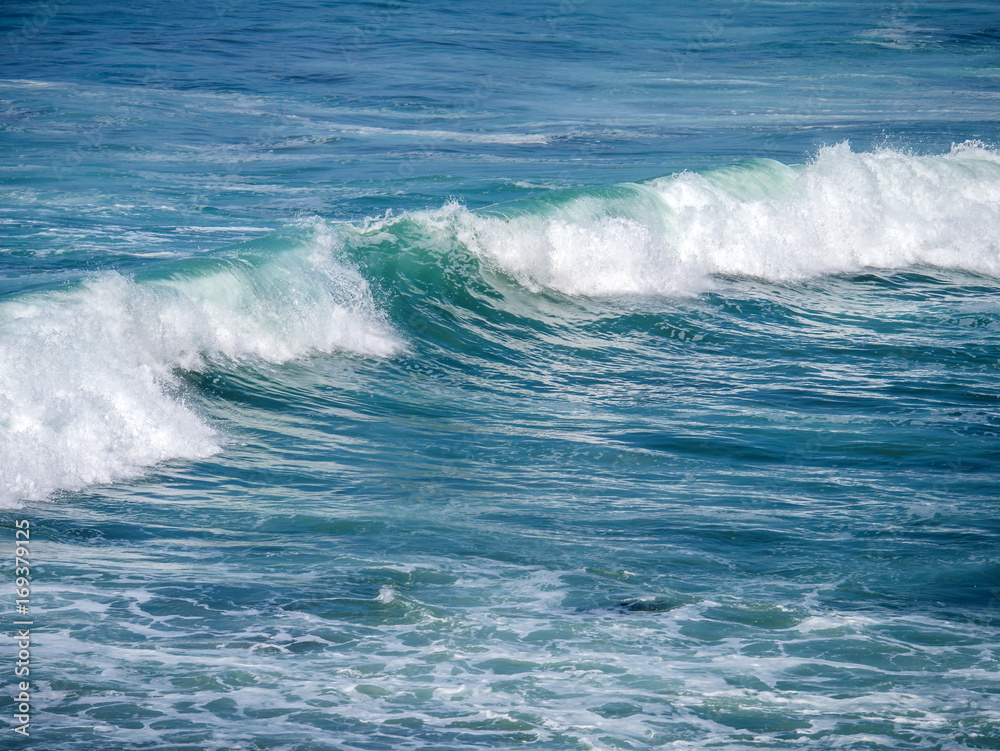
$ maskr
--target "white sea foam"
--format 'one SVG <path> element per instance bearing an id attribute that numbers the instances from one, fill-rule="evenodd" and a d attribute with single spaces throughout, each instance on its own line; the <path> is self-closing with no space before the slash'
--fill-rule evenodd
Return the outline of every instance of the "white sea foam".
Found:
<path id="1" fill-rule="evenodd" d="M 97 681 L 84 693 L 42 683 L 39 690 L 46 726 L 63 727 L 113 695 L 117 704 L 156 710 L 142 717 L 143 728 L 114 728 L 117 745 L 141 736 L 157 740 L 156 723 L 186 717 L 191 684 L 209 674 L 215 679 L 200 689 L 198 722 L 217 740 L 216 749 L 284 736 L 302 727 L 300 715 L 322 705 L 339 726 L 310 728 L 313 742 L 365 740 L 402 718 L 425 730 L 409 744 L 414 748 L 511 745 L 533 735 L 537 744 L 599 748 L 650 747 L 656 737 L 691 738 L 685 747 L 745 748 L 749 723 L 757 746 L 793 741 L 806 748 L 837 748 L 877 738 L 880 748 L 907 747 L 906 737 L 919 732 L 924 747 L 940 747 L 957 723 L 979 724 L 995 719 L 994 701 L 980 689 L 990 682 L 996 628 L 897 614 L 865 617 L 865 628 L 837 633 L 774 629 L 707 617 L 720 603 L 707 600 L 698 605 L 660 613 L 625 613 L 606 606 L 582 610 L 559 604 L 577 586 L 565 580 L 582 572 L 481 560 L 441 563 L 420 557 L 403 568 L 445 574 L 454 581 L 442 589 L 414 583 L 381 586 L 374 607 L 393 614 L 380 628 L 288 607 L 265 599 L 244 609 L 235 602 L 207 618 L 180 616 L 165 604 L 196 602 L 167 586 L 111 590 L 98 583 L 44 588 L 42 594 L 58 606 L 63 625 L 85 623 L 86 629 L 57 628 L 46 639 L 46 649 L 94 672 Z M 380 569 L 385 561 L 347 557 L 335 563 L 336 576 L 350 577 Z M 226 566 L 226 583 L 244 586 L 255 573 Z M 811 616 L 843 623 L 857 619 L 853 613 L 822 609 Z M 72 701 L 83 707 L 72 716 L 44 710 Z M 709 623 L 725 627 L 730 636 L 721 640 L 697 627 Z M 211 631 L 222 615 L 241 626 L 223 633 Z M 102 639 L 108 626 L 130 632 L 127 639 Z M 162 633 L 173 634 L 152 652 L 147 647 Z M 279 717 L 264 711 L 278 703 L 289 711 Z M 107 606 L 102 612 L 89 610 L 91 600 Z M 142 685 L 142 692 L 119 690 Z"/>
<path id="2" fill-rule="evenodd" d="M 535 133 L 476 133 L 440 130 L 402 129 L 394 129 L 371 126 L 342 126 L 338 129 L 345 134 L 364 136 L 402 136 L 424 140 L 462 142 L 466 143 L 533 144 L 548 144 L 548 137 L 544 135 Z"/>
<path id="3" fill-rule="evenodd" d="M 359 272 L 337 258 L 334 233 L 317 224 L 305 245 L 254 264 L 242 257 L 216 262 L 208 269 L 140 283 L 115 273 L 98 274 L 74 289 L 30 295 L 0 305 L 0 505 L 9 507 L 25 499 L 41 499 L 54 492 L 136 476 L 152 464 L 174 458 L 201 458 L 220 450 L 217 434 L 184 399 L 173 371 L 204 369 L 207 359 L 286 361 L 312 352 L 341 350 L 376 356 L 390 355 L 400 344 L 380 315 Z"/>
<path id="4" fill-rule="evenodd" d="M 683 294 L 707 289 L 716 275 L 746 276 L 776 281 L 798 280 L 826 274 L 927 265 L 1000 275 L 1000 153 L 977 143 L 962 144 L 944 155 L 920 156 L 885 148 L 859 154 L 844 143 L 822 149 L 807 166 L 791 167 L 765 159 L 699 174 L 686 172 L 646 183 L 619 187 L 618 191 L 579 195 L 562 203 L 548 203 L 528 212 L 502 216 L 472 213 L 455 204 L 423 217 L 430 224 L 449 223 L 462 243 L 529 286 L 583 295 Z"/>

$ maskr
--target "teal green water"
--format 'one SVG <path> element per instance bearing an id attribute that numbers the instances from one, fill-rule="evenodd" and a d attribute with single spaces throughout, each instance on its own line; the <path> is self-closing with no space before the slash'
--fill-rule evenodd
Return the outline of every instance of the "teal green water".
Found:
<path id="1" fill-rule="evenodd" d="M 454 3 L 128 4 L 110 15 L 87 3 L 0 10 L 4 60 L 0 90 L 0 514 L 13 550 L 15 520 L 29 519 L 31 531 L 31 739 L 14 734 L 13 702 L 5 702 L 0 748 L 91 749 L 976 749 L 1000 747 L 1000 524 L 997 503 L 1000 415 L 1000 158 L 994 105 L 999 17 L 991 4 L 719 3 L 615 6 L 597 1 L 478 8 Z M 6 626 L 14 634 L 13 565 Z"/>

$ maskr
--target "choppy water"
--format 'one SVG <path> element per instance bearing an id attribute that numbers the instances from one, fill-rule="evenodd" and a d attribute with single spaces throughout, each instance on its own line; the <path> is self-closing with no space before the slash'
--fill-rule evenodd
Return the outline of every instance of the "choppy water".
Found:
<path id="1" fill-rule="evenodd" d="M 0 9 L 0 517 L 12 544 L 15 519 L 32 522 L 32 740 L 4 729 L 0 747 L 62 749 L 641 749 L 652 748 L 965 749 L 1000 748 L 1000 521 L 998 515 L 1000 296 L 1000 153 L 998 142 L 1000 11 L 991 3 L 601 3 L 303 3 L 269 6 L 222 0 L 213 3 L 46 3 Z"/>

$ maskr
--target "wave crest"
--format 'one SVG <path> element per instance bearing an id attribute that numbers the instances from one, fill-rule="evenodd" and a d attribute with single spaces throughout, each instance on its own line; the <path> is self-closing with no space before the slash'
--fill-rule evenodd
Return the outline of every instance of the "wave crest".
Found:
<path id="1" fill-rule="evenodd" d="M 170 458 L 203 458 L 219 450 L 217 433 L 183 400 L 174 370 L 202 370 L 210 359 L 240 360 L 257 359 L 279 363 L 317 351 L 344 351 L 377 356 L 391 355 L 402 345 L 373 303 L 367 285 L 357 270 L 338 259 L 336 235 L 319 222 L 311 228 L 307 242 L 291 251 L 254 258 L 248 255 L 192 263 L 163 278 L 135 281 L 113 272 L 92 277 L 73 290 L 36 294 L 0 304 L 0 505 L 11 506 L 20 501 L 136 476 L 149 466 Z"/>
<path id="2" fill-rule="evenodd" d="M 1000 275 L 1000 153 L 979 143 L 968 142 L 943 155 L 923 156 L 886 148 L 854 153 L 847 142 L 822 149 L 807 165 L 792 167 L 770 160 L 756 160 L 702 173 L 686 172 L 650 181 L 475 213 L 453 204 L 424 216 L 426 223 L 450 222 L 458 239 L 473 251 L 532 288 L 547 288 L 573 295 L 686 294 L 710 288 L 715 276 L 746 276 L 772 281 L 798 280 L 828 274 L 926 265 Z"/>

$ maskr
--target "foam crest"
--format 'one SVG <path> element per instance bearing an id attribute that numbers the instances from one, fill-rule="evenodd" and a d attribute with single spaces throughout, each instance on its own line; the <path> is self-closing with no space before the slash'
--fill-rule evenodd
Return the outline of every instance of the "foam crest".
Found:
<path id="1" fill-rule="evenodd" d="M 202 369 L 213 358 L 234 361 L 256 359 L 279 363 L 315 352 L 344 351 L 377 356 L 389 355 L 401 345 L 377 309 L 359 272 L 337 258 L 336 235 L 319 223 L 299 248 L 254 260 L 245 256 L 208 261 L 166 277 L 138 282 L 114 273 L 98 274 L 72 290 L 37 294 L 0 304 L 0 504 L 10 507 L 22 500 L 43 498 L 54 492 L 133 477 L 155 463 L 174 458 L 200 459 L 220 450 L 217 434 L 185 400 L 174 371 Z"/>
<path id="2" fill-rule="evenodd" d="M 897 269 L 923 265 L 1000 275 L 1000 153 L 979 143 L 966 143 L 943 155 L 921 156 L 886 148 L 859 153 L 843 143 L 822 149 L 809 164 L 793 168 L 771 160 L 757 160 L 699 174 L 687 173 L 534 205 L 530 210 L 502 209 L 500 214 L 474 214 L 454 205 L 443 208 L 435 221 L 450 220 L 458 238 L 477 254 L 488 259 L 526 285 L 580 295 L 683 294 L 709 289 L 715 276 L 747 276 L 778 282 L 870 269 Z"/>

